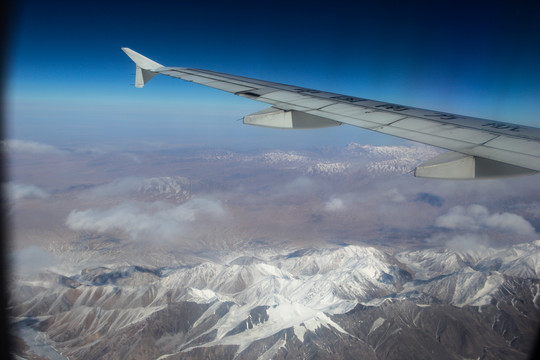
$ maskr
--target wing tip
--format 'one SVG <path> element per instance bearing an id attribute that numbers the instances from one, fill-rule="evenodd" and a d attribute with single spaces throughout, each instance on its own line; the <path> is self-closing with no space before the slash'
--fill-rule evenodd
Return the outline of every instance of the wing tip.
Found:
<path id="1" fill-rule="evenodd" d="M 129 57 L 136 63 L 136 65 L 142 69 L 151 71 L 157 69 L 161 67 L 163 67 L 164 66 L 146 57 L 127 47 L 121 47 L 121 51 L 122 49 L 126 54 Z"/>

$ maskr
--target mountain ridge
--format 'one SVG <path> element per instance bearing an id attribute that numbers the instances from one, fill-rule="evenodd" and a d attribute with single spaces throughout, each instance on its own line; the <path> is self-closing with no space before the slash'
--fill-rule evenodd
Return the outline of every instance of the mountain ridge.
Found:
<path id="1" fill-rule="evenodd" d="M 539 318 L 540 298 L 540 281 L 537 273 L 530 273 L 531 264 L 537 269 L 540 241 L 528 244 L 518 244 L 505 249 L 491 249 L 473 263 L 467 254 L 450 249 L 403 251 L 394 255 L 373 247 L 351 246 L 321 249 L 308 249 L 263 256 L 255 261 L 246 261 L 247 254 L 230 255 L 228 261 L 221 263 L 206 261 L 192 266 L 162 269 L 138 265 L 88 268 L 75 275 L 48 273 L 41 275 L 43 284 L 24 280 L 14 296 L 21 301 L 12 304 L 12 310 L 19 320 L 36 318 L 33 328 L 44 332 L 64 356 L 87 358 L 91 355 L 83 338 L 89 337 L 102 346 L 133 331 L 150 331 L 144 346 L 154 349 L 156 358 L 195 358 L 212 355 L 241 360 L 251 354 L 268 358 L 283 358 L 285 349 L 303 354 L 314 346 L 320 351 L 327 345 L 321 345 L 331 338 L 351 351 L 366 347 L 373 356 L 391 359 L 398 355 L 394 351 L 381 356 L 373 342 L 382 337 L 394 344 L 395 337 L 412 337 L 409 341 L 418 341 L 424 326 L 431 327 L 437 318 L 453 329 L 485 330 L 488 320 L 495 324 L 487 340 L 495 353 L 519 358 L 529 342 L 523 340 L 522 330 L 533 326 Z M 428 343 L 445 358 L 478 354 L 479 339 L 453 354 L 436 336 Z M 173 322 L 179 315 L 186 322 L 181 337 L 163 341 L 171 343 L 163 347 L 146 342 L 167 338 L 181 329 Z M 446 254 L 448 266 L 428 268 L 427 272 L 415 272 L 430 259 L 439 259 Z M 465 322 L 475 319 L 471 326 L 452 320 L 447 313 L 451 308 Z M 404 325 L 415 328 L 413 335 L 404 335 L 399 327 Z M 498 270 L 484 265 L 494 259 L 501 259 Z M 501 335 L 505 340 L 506 346 L 493 345 Z M 152 332 L 156 325 L 169 335 Z M 502 314 L 494 315 L 497 308 L 505 309 Z M 95 336 L 104 332 L 110 334 L 105 338 Z M 527 271 L 515 271 L 520 265 Z M 464 344 L 470 340 L 458 336 Z M 119 350 L 108 358 L 117 358 Z M 362 320 L 353 320 L 362 314 Z"/>

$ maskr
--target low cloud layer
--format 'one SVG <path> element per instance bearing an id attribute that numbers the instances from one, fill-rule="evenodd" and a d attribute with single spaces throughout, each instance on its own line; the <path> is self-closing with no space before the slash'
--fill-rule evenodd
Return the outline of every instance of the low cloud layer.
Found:
<path id="1" fill-rule="evenodd" d="M 535 229 L 529 222 L 522 217 L 518 215 L 510 213 L 496 213 L 490 214 L 487 208 L 481 205 L 471 205 L 467 207 L 459 206 L 451 208 L 446 214 L 441 216 L 436 219 L 436 226 L 443 228 L 456 230 L 477 231 L 485 229 L 504 231 L 521 235 L 531 235 L 535 234 Z"/>
<path id="2" fill-rule="evenodd" d="M 328 201 L 324 203 L 324 210 L 329 212 L 333 212 L 345 210 L 346 208 L 344 201 L 341 198 L 337 197 L 333 197 Z"/>
<path id="3" fill-rule="evenodd" d="M 377 190 L 370 193 L 360 193 L 352 192 L 336 194 L 332 195 L 327 201 L 323 202 L 323 210 L 329 212 L 335 212 L 350 211 L 356 208 L 358 210 L 358 206 L 372 206 L 371 204 L 391 205 L 402 204 L 406 202 L 406 197 L 399 192 L 395 187 L 389 190 L 385 190 L 381 192 Z M 403 211 L 400 207 L 398 211 Z M 386 206 L 383 212 L 386 212 Z"/>
<path id="4" fill-rule="evenodd" d="M 480 252 L 488 247 L 489 243 L 488 237 L 484 234 L 473 234 L 467 233 L 462 235 L 456 235 L 452 237 L 445 242 L 445 246 L 456 251 L 465 252 Z"/>
<path id="5" fill-rule="evenodd" d="M 31 275 L 35 275 L 50 267 L 57 265 L 60 261 L 57 257 L 48 251 L 41 247 L 35 246 L 30 246 L 13 252 L 10 257 L 14 272 Z"/>
<path id="6" fill-rule="evenodd" d="M 61 155 L 67 154 L 67 152 L 59 149 L 51 145 L 32 141 L 28 141 L 12 139 L 3 141 L 6 150 L 10 152 L 16 152 L 36 154 Z"/>
<path id="7" fill-rule="evenodd" d="M 285 196 L 303 194 L 310 193 L 316 191 L 317 185 L 314 180 L 307 177 L 302 176 L 297 178 L 291 182 L 285 185 L 281 188 L 281 192 L 276 193 L 277 196 Z"/>
<path id="8" fill-rule="evenodd" d="M 5 189 L 7 197 L 10 201 L 17 201 L 23 199 L 33 198 L 37 198 L 42 199 L 47 198 L 51 195 L 48 192 L 36 186 L 29 184 L 22 184 L 10 182 L 10 183 L 5 184 Z"/>
<path id="9" fill-rule="evenodd" d="M 160 240 L 171 241 L 184 234 L 197 219 L 207 216 L 220 217 L 225 215 L 225 209 L 221 201 L 205 198 L 196 198 L 180 205 L 174 205 L 162 202 L 145 203 L 135 202 L 126 202 L 109 209 L 99 209 L 75 210 L 70 213 L 66 221 L 66 225 L 73 230 L 94 231 L 102 233 L 118 230 L 125 232 L 134 240 Z"/>

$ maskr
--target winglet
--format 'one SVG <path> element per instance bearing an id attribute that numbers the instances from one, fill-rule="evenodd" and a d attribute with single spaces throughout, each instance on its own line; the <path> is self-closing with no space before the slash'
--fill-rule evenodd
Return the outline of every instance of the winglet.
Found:
<path id="1" fill-rule="evenodd" d="M 154 71 L 159 68 L 164 66 L 132 50 L 128 48 L 123 47 L 122 50 L 135 62 L 136 66 L 136 74 L 135 85 L 137 88 L 141 88 L 153 77 L 159 73 Z"/>

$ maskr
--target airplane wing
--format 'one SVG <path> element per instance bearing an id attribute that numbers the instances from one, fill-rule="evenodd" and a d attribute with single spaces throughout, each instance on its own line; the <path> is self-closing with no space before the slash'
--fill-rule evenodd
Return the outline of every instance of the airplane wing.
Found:
<path id="1" fill-rule="evenodd" d="M 276 128 L 291 129 L 319 128 L 347 124 L 450 150 L 418 166 L 414 174 L 418 177 L 445 179 L 474 179 L 504 177 L 534 174 L 540 171 L 540 129 L 531 127 L 417 108 L 277 83 L 206 70 L 182 67 L 165 67 L 128 48 L 121 48 L 136 64 L 136 87 L 142 87 L 155 75 L 162 74 L 211 87 L 272 105 L 272 107 L 244 117 L 245 124 Z"/>

